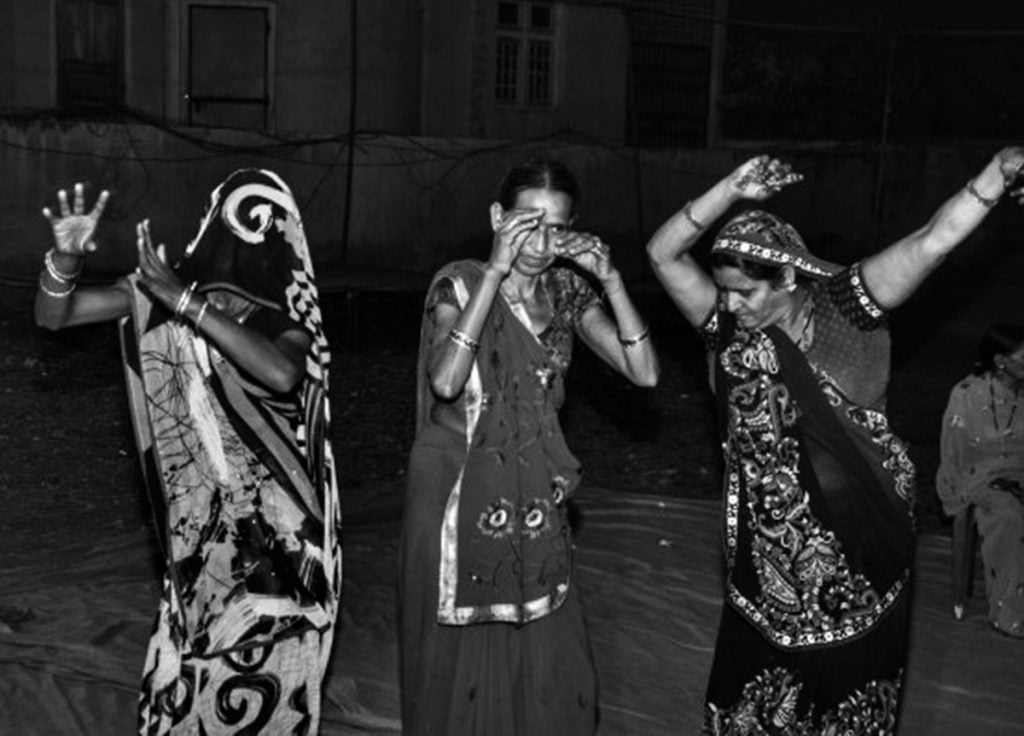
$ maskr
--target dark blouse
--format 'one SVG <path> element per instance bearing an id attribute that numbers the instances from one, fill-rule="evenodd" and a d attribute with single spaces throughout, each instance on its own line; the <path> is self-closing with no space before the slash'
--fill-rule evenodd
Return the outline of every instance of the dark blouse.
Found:
<path id="1" fill-rule="evenodd" d="M 884 412 L 890 365 L 890 340 L 886 313 L 864 286 L 858 262 L 827 280 L 814 282 L 810 288 L 813 303 L 811 320 L 812 336 L 809 345 L 803 348 L 806 357 L 816 371 L 827 376 L 852 403 Z M 728 315 L 716 306 L 702 325 L 701 332 L 707 346 L 715 353 L 720 348 L 721 320 Z"/>
<path id="2" fill-rule="evenodd" d="M 550 324 L 536 336 L 563 375 L 571 362 L 574 332 L 583 316 L 590 308 L 600 304 L 600 298 L 587 280 L 576 271 L 570 268 L 557 266 L 549 269 L 540 276 L 541 284 L 551 301 L 553 314 Z M 440 279 L 427 297 L 427 311 L 432 311 L 439 303 L 448 304 L 460 309 L 451 279 Z"/>

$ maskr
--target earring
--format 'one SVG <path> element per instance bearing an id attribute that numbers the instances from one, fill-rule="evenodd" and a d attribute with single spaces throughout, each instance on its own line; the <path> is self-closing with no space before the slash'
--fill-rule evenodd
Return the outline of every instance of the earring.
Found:
<path id="1" fill-rule="evenodd" d="M 789 284 L 785 287 L 787 292 L 791 293 L 796 291 L 797 286 L 795 282 Z"/>

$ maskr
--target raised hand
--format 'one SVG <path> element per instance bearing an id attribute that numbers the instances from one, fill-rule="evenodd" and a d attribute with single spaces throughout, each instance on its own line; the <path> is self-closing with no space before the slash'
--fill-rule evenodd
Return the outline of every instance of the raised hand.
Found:
<path id="1" fill-rule="evenodd" d="M 747 161 L 739 166 L 730 176 L 731 184 L 739 195 L 747 199 L 762 200 L 766 199 L 779 191 L 784 187 L 802 180 L 803 175 L 793 171 L 790 165 L 766 155 L 762 155 Z"/>
<path id="2" fill-rule="evenodd" d="M 604 282 L 616 273 L 610 258 L 610 247 L 598 237 L 592 234 L 573 231 L 568 231 L 560 237 L 555 246 L 555 252 L 558 256 L 572 260 L 584 269 L 595 275 L 600 281 Z"/>
<path id="3" fill-rule="evenodd" d="M 1022 171 L 1024 171 L 1024 147 L 1015 146 L 1002 149 L 997 155 L 1000 171 L 1002 175 L 1004 184 L 1004 192 L 1017 201 L 1018 204 L 1024 204 L 1024 186 L 1018 185 Z"/>
<path id="4" fill-rule="evenodd" d="M 544 213 L 542 209 L 514 209 L 504 212 L 492 211 L 494 236 L 489 265 L 503 275 L 507 275 L 520 250 L 534 229 L 539 225 Z"/>
<path id="5" fill-rule="evenodd" d="M 185 290 L 178 276 L 167 263 L 165 248 L 162 244 L 154 248 L 152 242 L 148 218 L 136 224 L 138 256 L 138 266 L 136 270 L 141 285 L 158 301 L 171 311 L 175 311 Z"/>
<path id="6" fill-rule="evenodd" d="M 55 216 L 49 207 L 43 207 L 42 213 L 50 223 L 54 235 L 56 252 L 66 255 L 80 257 L 86 253 L 95 251 L 97 246 L 94 236 L 98 223 L 109 197 L 109 192 L 103 189 L 91 210 L 86 214 L 84 202 L 84 185 L 78 181 L 74 186 L 74 196 L 73 205 L 69 207 L 67 193 L 64 189 L 58 190 L 58 197 L 60 216 Z"/>

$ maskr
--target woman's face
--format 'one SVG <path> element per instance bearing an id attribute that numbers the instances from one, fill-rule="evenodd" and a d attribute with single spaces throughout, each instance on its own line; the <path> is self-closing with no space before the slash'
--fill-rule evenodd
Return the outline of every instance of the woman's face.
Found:
<path id="1" fill-rule="evenodd" d="M 749 329 L 763 328 L 777 323 L 787 316 L 792 305 L 791 293 L 782 286 L 775 286 L 769 281 L 750 278 L 735 266 L 721 266 L 713 269 L 713 277 L 718 289 L 718 297 L 722 309 L 735 315 L 738 323 L 742 328 Z"/>
<path id="2" fill-rule="evenodd" d="M 1018 383 L 1024 382 L 1024 344 L 1020 344 L 1013 352 L 996 356 L 994 362 L 997 368 Z"/>
<path id="3" fill-rule="evenodd" d="M 546 189 L 532 188 L 519 191 L 515 203 L 515 209 L 535 209 L 544 210 L 539 223 L 528 236 L 513 264 L 513 268 L 524 275 L 531 276 L 539 274 L 546 270 L 556 258 L 555 247 L 560 235 L 568 231 L 572 221 L 572 199 L 567 193 Z"/>

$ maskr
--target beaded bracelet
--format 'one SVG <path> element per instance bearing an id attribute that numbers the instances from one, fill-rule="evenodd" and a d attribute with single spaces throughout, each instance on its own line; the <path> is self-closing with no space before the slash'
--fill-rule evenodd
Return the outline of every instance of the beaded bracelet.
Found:
<path id="1" fill-rule="evenodd" d="M 649 326 L 645 326 L 641 332 L 634 336 L 625 338 L 620 335 L 619 334 L 618 339 L 621 345 L 626 348 L 638 345 L 649 338 L 650 334 L 650 330 Z"/>
<path id="2" fill-rule="evenodd" d="M 452 327 L 448 335 L 448 339 L 452 341 L 455 345 L 476 354 L 479 349 L 480 343 L 466 334 Z"/>
<path id="3" fill-rule="evenodd" d="M 700 222 L 693 216 L 691 211 L 693 202 L 691 201 L 687 202 L 682 209 L 682 214 L 686 219 L 696 230 L 701 231 L 705 230 L 706 226 Z"/>
<path id="4" fill-rule="evenodd" d="M 966 192 L 976 199 L 981 204 L 987 208 L 991 208 L 997 204 L 1000 201 L 1001 195 L 994 198 L 987 198 L 980 194 L 975 187 L 973 180 L 969 180 L 965 186 Z"/>

